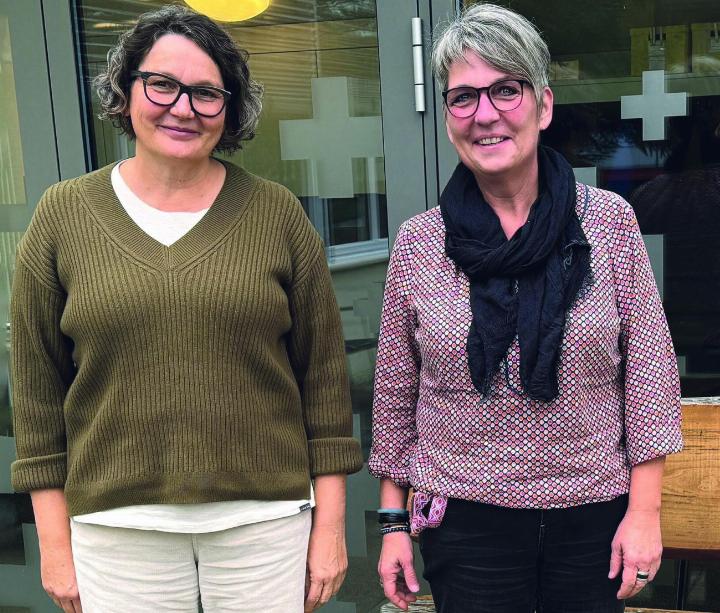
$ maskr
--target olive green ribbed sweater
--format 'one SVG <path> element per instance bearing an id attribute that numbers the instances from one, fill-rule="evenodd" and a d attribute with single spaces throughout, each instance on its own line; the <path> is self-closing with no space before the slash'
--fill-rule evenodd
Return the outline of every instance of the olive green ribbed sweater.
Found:
<path id="1" fill-rule="evenodd" d="M 13 407 L 18 459 L 12 466 L 12 481 L 16 491 L 64 487 L 71 516 L 132 504 L 202 502 L 243 499 L 300 499 L 308 497 L 311 475 L 354 472 L 363 465 L 359 445 L 352 437 L 350 405 L 340 321 L 321 242 L 295 197 L 286 189 L 226 163 L 227 177 L 219 196 L 201 222 L 169 248 L 155 241 L 134 224 L 117 200 L 110 181 L 111 166 L 48 188 L 18 249 L 11 311 Z"/>

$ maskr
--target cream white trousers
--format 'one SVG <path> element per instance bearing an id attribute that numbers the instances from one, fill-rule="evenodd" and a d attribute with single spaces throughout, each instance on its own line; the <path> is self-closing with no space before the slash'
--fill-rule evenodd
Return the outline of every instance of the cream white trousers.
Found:
<path id="1" fill-rule="evenodd" d="M 201 601 L 204 613 L 301 613 L 303 608 L 307 548 L 311 523 L 311 511 L 305 511 L 293 516 L 210 533 L 186 534 L 120 528 L 72 522 L 72 548 L 83 613 L 153 613 L 158 612 L 197 613 Z"/>

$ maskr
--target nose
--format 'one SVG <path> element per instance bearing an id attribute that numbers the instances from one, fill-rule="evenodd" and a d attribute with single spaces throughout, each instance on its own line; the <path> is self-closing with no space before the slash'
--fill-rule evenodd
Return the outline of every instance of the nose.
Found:
<path id="1" fill-rule="evenodd" d="M 476 123 L 491 123 L 498 120 L 500 116 L 499 112 L 494 106 L 490 100 L 488 91 L 485 91 L 480 94 L 478 101 L 478 105 L 473 118 Z"/>
<path id="2" fill-rule="evenodd" d="M 188 93 L 182 93 L 174 105 L 170 108 L 170 112 L 174 115 L 180 117 L 194 117 L 194 112 L 190 103 L 190 99 Z"/>

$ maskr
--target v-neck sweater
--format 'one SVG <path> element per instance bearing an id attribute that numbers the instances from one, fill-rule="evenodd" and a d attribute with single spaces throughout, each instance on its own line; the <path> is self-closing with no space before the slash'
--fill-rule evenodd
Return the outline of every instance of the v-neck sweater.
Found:
<path id="1" fill-rule="evenodd" d="M 275 500 L 308 498 L 312 475 L 355 472 L 363 465 L 359 445 L 352 437 L 352 419 L 340 320 L 321 241 L 295 197 L 287 189 L 227 163 L 224 186 L 208 212 L 188 233 L 167 248 L 150 237 L 133 222 L 119 202 L 110 182 L 112 165 L 47 189 L 18 248 L 11 306 L 13 409 L 18 459 L 12 465 L 12 483 L 17 491 L 64 487 L 70 516 L 135 504 L 192 503 L 242 499 Z"/>

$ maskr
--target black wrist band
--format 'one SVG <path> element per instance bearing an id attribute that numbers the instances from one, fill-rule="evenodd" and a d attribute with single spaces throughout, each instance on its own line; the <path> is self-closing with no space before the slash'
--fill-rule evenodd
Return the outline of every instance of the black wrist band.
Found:
<path id="1" fill-rule="evenodd" d="M 389 523 L 398 523 L 407 522 L 409 519 L 409 515 L 408 511 L 395 511 L 391 512 L 378 512 L 378 522 L 382 524 Z"/>

